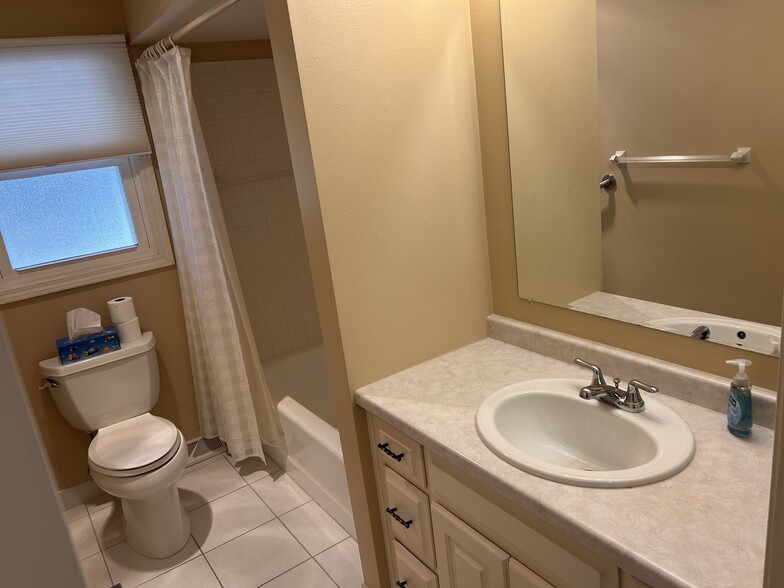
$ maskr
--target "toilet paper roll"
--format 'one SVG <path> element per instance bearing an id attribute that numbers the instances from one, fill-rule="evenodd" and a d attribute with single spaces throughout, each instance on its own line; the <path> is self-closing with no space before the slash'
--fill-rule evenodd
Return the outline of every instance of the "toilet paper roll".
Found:
<path id="1" fill-rule="evenodd" d="M 121 346 L 132 342 L 142 338 L 142 333 L 138 318 L 133 319 L 125 322 L 115 324 Z"/>
<path id="2" fill-rule="evenodd" d="M 124 323 L 137 317 L 132 298 L 130 297 L 119 297 L 107 302 L 112 323 L 119 326 L 120 323 Z"/>

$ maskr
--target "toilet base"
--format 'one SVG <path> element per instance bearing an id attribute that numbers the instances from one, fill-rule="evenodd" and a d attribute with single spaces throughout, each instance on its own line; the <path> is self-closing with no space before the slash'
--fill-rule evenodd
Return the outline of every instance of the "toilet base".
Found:
<path id="1" fill-rule="evenodd" d="M 190 535 L 190 520 L 182 506 L 176 486 L 171 486 L 162 492 L 146 498 L 137 500 L 122 498 L 123 524 L 129 546 L 142 555 L 152 558 L 161 559 L 174 555 L 184 547 Z"/>

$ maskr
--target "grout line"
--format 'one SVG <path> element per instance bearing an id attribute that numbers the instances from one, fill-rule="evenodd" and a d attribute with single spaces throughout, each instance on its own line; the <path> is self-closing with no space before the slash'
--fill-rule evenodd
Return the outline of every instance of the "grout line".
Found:
<path id="1" fill-rule="evenodd" d="M 343 531 L 347 533 L 336 521 L 313 500 L 312 500 L 291 510 L 284 514 L 288 514 L 311 503 L 321 510 L 325 515 Z M 350 534 L 348 537 L 342 539 L 316 553 L 311 554 L 309 550 L 305 548 L 308 553 L 314 558 L 322 553 L 344 541 L 348 538 L 350 538 Z M 281 522 L 290 533 L 297 538 L 295 533 L 286 524 L 281 518 Z"/>
<path id="2" fill-rule="evenodd" d="M 133 588 L 138 588 L 143 586 L 165 574 L 174 570 L 184 565 L 193 561 L 199 557 L 204 555 L 194 538 L 192 534 L 189 534 L 189 540 L 193 539 L 194 543 L 197 547 L 197 549 L 201 555 L 197 555 L 182 562 L 146 580 L 141 584 L 135 585 L 137 586 Z M 152 560 L 155 561 L 161 561 L 159 560 Z M 186 547 L 188 542 L 186 541 Z M 146 559 L 152 559 L 151 557 Z M 185 547 L 183 545 L 183 550 Z M 145 555 L 141 557 L 146 557 Z M 130 550 L 131 549 L 129 545 Z"/>
<path id="3" fill-rule="evenodd" d="M 329 572 L 326 569 L 315 557 L 311 558 L 315 561 L 316 565 L 318 565 L 331 581 L 339 588 L 341 588 L 340 585 L 335 578 L 331 576 Z"/>
<path id="4" fill-rule="evenodd" d="M 111 583 L 111 587 L 117 584 L 117 582 L 115 582 L 113 578 L 104 554 L 103 548 L 100 552 L 107 574 L 109 577 Z"/>
<path id="5" fill-rule="evenodd" d="M 286 531 L 293 535 L 288 529 L 283 522 L 278 519 L 280 518 L 274 515 L 274 518 L 267 521 L 256 526 L 251 529 L 247 530 L 233 538 L 226 541 L 212 548 L 206 552 L 202 552 L 206 555 L 206 554 L 215 550 L 255 530 L 276 520 L 278 520 L 283 526 Z"/>
<path id="6" fill-rule="evenodd" d="M 257 586 L 256 588 L 261 588 L 266 585 L 289 572 L 307 563 L 311 558 L 309 559 L 297 564 L 293 567 L 289 569 L 284 571 L 277 575 L 267 580 L 263 583 Z"/>
<path id="7" fill-rule="evenodd" d="M 206 556 L 206 553 L 202 551 L 202 557 L 204 557 L 205 561 L 216 579 L 216 580 L 221 587 L 222 588 L 224 588 L 224 585 L 217 573 L 212 566 L 209 560 Z"/>
<path id="8" fill-rule="evenodd" d="M 331 576 L 324 566 L 316 559 L 316 556 L 312 557 L 316 562 L 333 582 L 340 588 L 342 588 L 339 583 L 335 578 Z M 333 548 L 345 542 L 346 542 L 353 538 L 349 535 L 347 538 L 342 540 L 331 547 L 321 552 L 316 555 L 320 555 Z M 361 571 L 361 564 L 360 569 Z"/>

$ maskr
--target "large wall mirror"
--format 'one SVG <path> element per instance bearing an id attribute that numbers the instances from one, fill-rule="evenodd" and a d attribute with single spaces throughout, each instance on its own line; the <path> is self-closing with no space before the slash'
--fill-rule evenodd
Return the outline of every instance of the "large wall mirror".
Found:
<path id="1" fill-rule="evenodd" d="M 780 66 L 784 61 L 784 4 L 779 0 L 698 0 L 690 3 L 679 0 L 500 0 L 520 297 L 771 355 L 779 355 L 784 269 L 784 75 Z M 719 156 L 727 161 L 639 162 L 635 157 L 676 155 Z M 730 155 L 742 147 L 751 147 L 751 163 L 734 162 Z M 605 173 L 614 175 L 615 187 L 602 190 L 598 184 Z M 610 156 L 625 150 L 629 163 L 612 163 Z"/>

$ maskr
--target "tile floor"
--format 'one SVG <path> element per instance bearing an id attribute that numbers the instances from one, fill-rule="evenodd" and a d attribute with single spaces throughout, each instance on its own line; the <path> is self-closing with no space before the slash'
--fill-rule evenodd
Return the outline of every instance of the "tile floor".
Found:
<path id="1" fill-rule="evenodd" d="M 72 508 L 64 513 L 89 588 L 107 588 L 121 582 L 123 588 L 172 588 L 176 587 L 203 588 L 361 588 L 362 579 L 356 542 L 284 473 L 273 462 L 266 466 L 259 461 L 236 468 L 223 456 L 216 456 L 186 470 L 179 483 L 181 497 L 192 524 L 191 537 L 183 550 L 166 560 L 149 559 L 134 552 L 125 541 L 119 506 L 110 496 Z"/>

